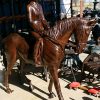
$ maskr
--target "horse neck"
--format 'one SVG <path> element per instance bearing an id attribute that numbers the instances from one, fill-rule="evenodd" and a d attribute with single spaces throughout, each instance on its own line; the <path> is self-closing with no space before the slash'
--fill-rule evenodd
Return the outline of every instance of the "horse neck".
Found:
<path id="1" fill-rule="evenodd" d="M 77 25 L 76 22 L 78 20 L 74 19 L 65 19 L 64 21 L 65 25 L 63 26 L 64 30 L 62 33 L 62 34 L 59 35 L 57 39 L 58 42 L 59 40 L 59 42 L 62 46 L 64 48 L 66 44 L 67 44 L 69 39 L 73 33 L 74 31 L 75 33 Z"/>
<path id="2" fill-rule="evenodd" d="M 61 44 L 62 48 L 63 47 L 67 44 L 65 43 L 68 43 L 68 41 L 71 36 L 74 31 L 75 33 L 76 26 L 77 28 L 78 18 L 68 18 L 70 19 L 65 19 L 56 23 L 54 27 L 51 28 L 47 31 L 45 31 L 48 36 L 52 38 L 60 44 Z"/>

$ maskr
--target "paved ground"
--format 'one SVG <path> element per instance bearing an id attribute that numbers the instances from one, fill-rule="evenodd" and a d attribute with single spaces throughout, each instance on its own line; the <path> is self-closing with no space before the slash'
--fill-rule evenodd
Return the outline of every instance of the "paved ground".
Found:
<path id="1" fill-rule="evenodd" d="M 49 77 L 47 82 L 42 79 L 41 73 L 37 72 L 39 73 L 35 73 L 35 75 L 29 74 L 31 75 L 27 75 L 28 78 L 32 80 L 32 83 L 35 87 L 34 91 L 32 92 L 29 91 L 28 87 L 29 86 L 25 84 L 23 85 L 24 86 L 20 85 L 18 77 L 18 74 L 16 69 L 13 69 L 12 74 L 12 76 L 10 80 L 10 86 L 12 90 L 13 88 L 14 92 L 10 94 L 7 94 L 4 90 L 4 88 L 2 84 L 3 78 L 3 70 L 4 66 L 3 68 L 2 63 L 0 63 L 0 100 L 58 100 L 57 95 L 53 99 L 49 99 L 48 96 L 48 89 Z M 64 98 L 64 100 L 100 100 L 100 97 L 98 97 L 98 98 L 92 95 L 90 95 L 85 91 L 79 89 L 75 90 L 71 89 L 71 90 L 65 87 L 69 84 L 69 83 L 73 81 L 73 77 L 71 74 L 68 78 L 67 76 L 59 78 L 60 84 L 61 84 L 61 88 Z M 100 82 L 96 83 L 92 83 L 92 87 L 94 85 L 96 85 L 100 86 Z M 83 54 L 79 56 L 82 58 L 83 61 L 83 58 L 87 55 L 83 55 Z M 56 95 L 56 92 L 53 86 L 53 90 Z M 78 80 L 78 77 L 77 78 Z"/>

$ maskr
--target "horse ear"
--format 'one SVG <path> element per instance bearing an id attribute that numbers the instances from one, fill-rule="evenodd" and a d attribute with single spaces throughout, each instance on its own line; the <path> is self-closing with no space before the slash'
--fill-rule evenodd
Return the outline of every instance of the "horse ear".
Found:
<path id="1" fill-rule="evenodd" d="M 96 19 L 92 19 L 88 21 L 87 24 L 88 26 L 92 26 L 96 24 L 97 22 L 97 20 Z"/>

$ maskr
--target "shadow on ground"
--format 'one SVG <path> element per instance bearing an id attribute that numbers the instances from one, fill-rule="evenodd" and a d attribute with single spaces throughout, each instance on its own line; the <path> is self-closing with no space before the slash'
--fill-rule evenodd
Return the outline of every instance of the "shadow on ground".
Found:
<path id="1" fill-rule="evenodd" d="M 38 94 L 33 91 L 30 91 L 29 85 L 23 85 L 26 83 L 22 84 L 21 83 L 19 72 L 17 68 L 13 68 L 15 69 L 12 69 L 11 74 L 9 78 L 9 83 L 14 85 L 26 91 L 31 93 L 42 100 L 48 100 L 42 96 L 43 95 Z M 25 69 L 24 67 L 24 71 L 26 74 L 30 74 L 34 75 L 35 73 L 35 77 L 36 76 L 42 80 L 44 80 L 43 76 L 42 78 L 43 72 L 43 68 L 36 68 L 33 66 L 27 65 Z M 2 70 L 0 70 L 0 83 L 4 83 L 3 82 L 4 71 Z M 34 88 L 35 89 L 44 94 L 49 95 L 49 94 L 37 87 L 35 85 Z M 5 91 L 5 88 L 1 85 L 0 84 L 0 88 Z"/>

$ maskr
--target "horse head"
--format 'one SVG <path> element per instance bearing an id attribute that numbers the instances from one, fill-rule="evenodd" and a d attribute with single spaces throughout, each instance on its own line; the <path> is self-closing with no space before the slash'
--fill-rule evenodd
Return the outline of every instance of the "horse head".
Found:
<path id="1" fill-rule="evenodd" d="M 76 45 L 76 52 L 79 53 L 83 52 L 84 49 L 87 43 L 88 37 L 92 29 L 92 27 L 96 22 L 96 20 L 95 19 L 91 20 L 87 20 L 82 18 L 73 17 L 73 18 L 64 19 L 56 23 L 56 25 L 47 31 L 46 30 L 46 34 L 48 34 L 51 38 L 55 39 L 53 40 L 59 43 L 57 44 L 60 44 L 62 48 L 64 48 L 66 44 L 66 42 L 67 44 L 70 37 L 71 37 L 72 33 L 75 33 L 75 38 L 77 47 Z"/>
<path id="2" fill-rule="evenodd" d="M 79 53 L 83 52 L 85 47 L 87 43 L 88 38 L 92 29 L 92 26 L 96 24 L 95 23 L 98 21 L 94 19 L 90 20 L 82 19 L 81 18 L 82 22 L 79 26 L 76 31 L 76 40 L 77 44 L 78 44 L 76 48 L 76 52 Z"/>

